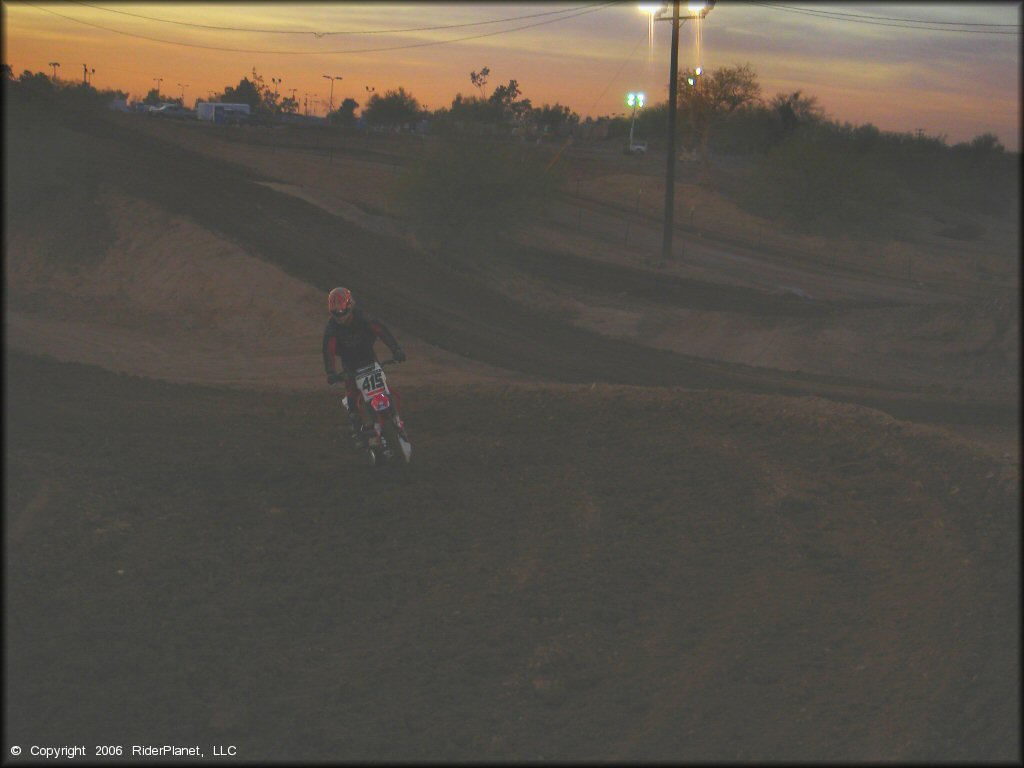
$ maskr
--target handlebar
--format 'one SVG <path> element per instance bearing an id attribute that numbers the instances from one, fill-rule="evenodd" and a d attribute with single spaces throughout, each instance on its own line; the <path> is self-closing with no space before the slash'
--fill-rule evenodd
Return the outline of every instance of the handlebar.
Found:
<path id="1" fill-rule="evenodd" d="M 384 366 L 395 364 L 399 364 L 399 362 L 393 358 L 389 358 L 389 359 L 377 361 L 377 363 L 383 367 Z M 358 372 L 358 370 L 354 373 L 347 370 L 348 369 L 343 369 L 339 372 L 343 375 L 350 378 L 354 378 Z"/>

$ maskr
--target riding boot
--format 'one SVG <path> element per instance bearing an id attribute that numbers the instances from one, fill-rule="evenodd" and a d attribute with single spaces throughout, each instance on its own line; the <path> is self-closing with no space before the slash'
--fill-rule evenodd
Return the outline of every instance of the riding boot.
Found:
<path id="1" fill-rule="evenodd" d="M 348 416 L 350 423 L 351 436 L 357 444 L 361 444 L 363 440 L 361 433 L 362 422 L 358 412 L 349 411 Z"/>
<path id="2" fill-rule="evenodd" d="M 379 447 L 380 443 L 380 440 L 373 425 L 362 425 L 360 429 L 360 438 L 364 446 L 375 447 Z"/>

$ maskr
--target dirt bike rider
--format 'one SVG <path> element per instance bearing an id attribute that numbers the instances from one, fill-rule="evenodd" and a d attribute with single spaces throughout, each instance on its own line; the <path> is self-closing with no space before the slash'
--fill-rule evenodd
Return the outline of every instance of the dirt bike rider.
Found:
<path id="1" fill-rule="evenodd" d="M 353 374 L 360 368 L 373 364 L 377 359 L 374 349 L 374 342 L 379 338 L 389 347 L 395 360 L 403 363 L 407 356 L 394 337 L 385 325 L 356 307 L 354 298 L 348 288 L 338 287 L 330 291 L 328 298 L 328 308 L 331 315 L 324 330 L 322 349 L 324 366 L 329 386 L 344 380 L 346 386 L 348 414 L 352 427 L 353 436 L 364 442 L 373 428 L 369 414 L 358 406 L 360 399 Z M 335 356 L 342 358 L 343 371 L 335 372 Z M 392 387 L 391 392 L 397 406 L 399 402 L 398 393 Z"/>

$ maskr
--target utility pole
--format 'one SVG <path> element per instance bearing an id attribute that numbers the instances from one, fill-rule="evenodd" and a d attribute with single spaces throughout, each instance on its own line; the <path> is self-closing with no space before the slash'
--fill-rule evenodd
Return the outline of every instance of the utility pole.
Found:
<path id="1" fill-rule="evenodd" d="M 52 78 L 55 83 L 57 80 L 57 69 L 62 65 L 58 62 L 50 62 L 47 64 L 53 68 L 53 74 Z"/>
<path id="2" fill-rule="evenodd" d="M 678 59 L 679 29 L 684 20 L 680 19 L 680 0 L 673 0 L 671 53 L 670 60 L 669 129 L 666 174 L 665 205 L 662 257 L 663 264 L 671 258 L 672 250 L 675 187 L 676 153 L 675 149 L 678 83 Z M 690 15 L 703 19 L 715 5 L 715 0 L 706 0 L 706 2 L 689 2 L 687 8 Z"/>
<path id="3" fill-rule="evenodd" d="M 666 263 L 671 259 L 673 230 L 676 157 L 675 146 L 678 77 L 678 48 L 680 21 L 680 0 L 673 0 L 672 32 L 670 57 L 669 112 L 665 199 L 664 204 L 664 222 L 662 252 L 662 262 Z"/>
<path id="4" fill-rule="evenodd" d="M 344 79 L 340 76 L 332 76 L 324 74 L 323 78 L 331 80 L 330 105 L 329 112 L 333 112 L 333 85 L 335 80 Z"/>

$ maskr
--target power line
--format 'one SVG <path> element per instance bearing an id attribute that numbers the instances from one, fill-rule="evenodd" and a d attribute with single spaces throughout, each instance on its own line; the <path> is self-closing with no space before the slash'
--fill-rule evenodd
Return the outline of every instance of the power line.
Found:
<path id="1" fill-rule="evenodd" d="M 819 18 L 825 18 L 836 21 L 906 29 L 973 34 L 1020 35 L 1021 31 L 978 30 L 972 29 L 956 29 L 898 24 L 879 21 L 872 21 L 843 17 L 834 15 L 830 12 L 799 9 L 759 2 L 756 5 L 774 10 L 813 16 Z"/>
<path id="2" fill-rule="evenodd" d="M 606 3 L 556 19 L 548 20 L 483 34 L 440 41 L 376 48 L 318 51 L 284 51 L 224 48 L 191 43 L 176 42 L 123 31 L 88 22 L 25 2 L 24 5 L 46 12 L 76 23 L 127 36 L 159 43 L 224 52 L 232 52 L 283 55 L 320 55 L 382 52 L 441 45 L 484 38 L 559 22 L 598 11 L 619 4 L 621 0 L 614 0 Z"/>
<path id="3" fill-rule="evenodd" d="M 645 29 L 644 35 L 637 43 L 630 52 L 623 60 L 618 69 L 608 82 L 605 87 L 589 108 L 587 112 L 592 112 L 597 103 L 602 99 L 612 85 L 618 78 L 628 62 L 630 61 L 642 42 L 647 39 L 647 33 Z"/>
<path id="4" fill-rule="evenodd" d="M 1020 24 L 964 22 L 952 22 L 933 20 L 908 19 L 895 17 L 887 17 L 868 14 L 856 14 L 837 11 L 821 11 L 817 9 L 801 9 L 790 6 L 776 5 L 769 3 L 759 3 L 759 4 L 782 9 L 814 11 L 823 14 L 835 16 L 845 16 L 861 18 L 903 22 L 917 24 L 934 24 L 964 26 L 1007 27 L 1019 27 Z"/>
<path id="5" fill-rule="evenodd" d="M 209 30 L 269 34 L 312 34 L 318 38 L 326 36 L 349 35 L 398 34 L 410 32 L 431 31 L 486 25 L 573 12 L 580 8 L 570 8 L 492 20 L 448 25 L 385 30 L 348 30 L 319 32 L 314 30 L 295 30 L 240 28 L 211 25 L 165 19 L 99 6 L 77 0 L 77 4 L 97 10 L 129 16 L 155 22 Z M 588 8 L 604 4 L 602 2 L 581 7 Z"/>
<path id="6" fill-rule="evenodd" d="M 597 103 L 603 98 L 605 94 L 614 82 L 619 76 L 627 63 L 631 60 L 636 51 L 648 36 L 646 30 L 644 35 L 640 38 L 628 55 L 624 58 L 617 71 L 608 82 L 605 87 L 587 111 L 592 113 Z M 571 135 L 557 151 L 545 169 L 545 173 L 551 169 L 558 161 L 571 142 Z"/>

